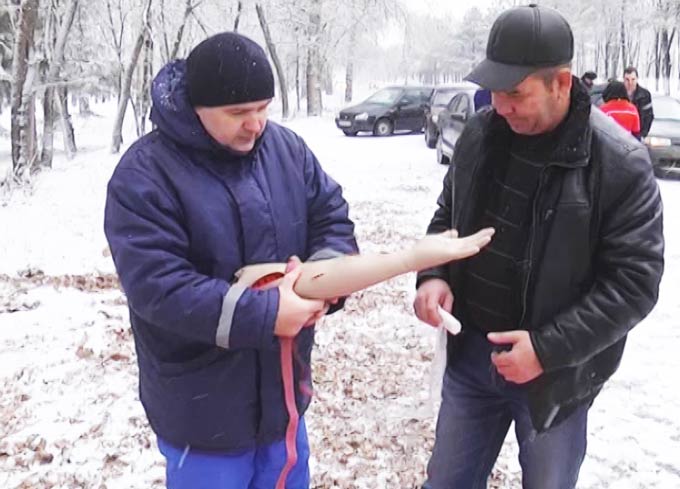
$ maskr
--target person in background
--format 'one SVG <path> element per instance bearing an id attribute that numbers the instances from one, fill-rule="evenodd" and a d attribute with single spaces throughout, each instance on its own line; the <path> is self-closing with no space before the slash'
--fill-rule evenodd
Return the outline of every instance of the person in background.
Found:
<path id="1" fill-rule="evenodd" d="M 532 5 L 512 8 L 501 13 L 490 30 L 485 57 L 465 79 L 492 91 L 492 110 L 482 110 L 469 119 L 459 139 L 427 232 L 431 234 L 454 228 L 463 235 L 483 227 L 495 228 L 493 242 L 472 258 L 423 271 L 418 276 L 414 308 L 418 318 L 434 326 L 443 322 L 438 307 L 451 312 L 461 323 L 463 332 L 447 340 L 447 361 L 433 451 L 427 469 L 426 489 L 484 489 L 511 423 L 517 436 L 523 489 L 574 489 L 586 451 L 589 408 L 621 362 L 628 332 L 650 312 L 656 302 L 664 264 L 662 201 L 646 147 L 627 135 L 593 105 L 580 79 L 572 75 L 573 33 L 566 19 L 554 9 Z"/>
<path id="2" fill-rule="evenodd" d="M 485 107 L 490 106 L 492 102 L 491 97 L 491 93 L 488 89 L 480 88 L 475 92 L 474 97 L 474 102 L 475 112 Z"/>
<path id="3" fill-rule="evenodd" d="M 604 113 L 611 117 L 620 125 L 639 140 L 641 130 L 640 119 L 636 106 L 630 102 L 625 85 L 619 81 L 614 81 L 609 83 L 603 92 L 603 99 L 604 103 L 599 107 Z"/>
<path id="4" fill-rule="evenodd" d="M 589 93 L 592 89 L 594 84 L 594 82 L 597 78 L 597 74 L 595 72 L 591 71 L 587 71 L 581 76 L 581 81 L 585 87 L 588 91 Z"/>
<path id="5" fill-rule="evenodd" d="M 640 139 L 647 136 L 651 127 L 654 117 L 652 98 L 651 93 L 646 89 L 639 85 L 638 80 L 638 73 L 635 67 L 629 66 L 624 71 L 624 84 L 626 88 L 629 99 L 636 107 L 638 111 L 640 119 Z"/>

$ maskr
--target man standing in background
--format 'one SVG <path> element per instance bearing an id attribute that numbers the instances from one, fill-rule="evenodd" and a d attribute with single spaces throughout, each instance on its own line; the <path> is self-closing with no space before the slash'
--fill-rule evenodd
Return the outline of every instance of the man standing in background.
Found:
<path id="1" fill-rule="evenodd" d="M 638 73 L 636 68 L 631 66 L 624 69 L 624 83 L 630 100 L 637 108 L 640 118 L 640 137 L 643 138 L 647 136 L 651 127 L 654 117 L 651 93 L 649 91 L 638 84 Z"/>

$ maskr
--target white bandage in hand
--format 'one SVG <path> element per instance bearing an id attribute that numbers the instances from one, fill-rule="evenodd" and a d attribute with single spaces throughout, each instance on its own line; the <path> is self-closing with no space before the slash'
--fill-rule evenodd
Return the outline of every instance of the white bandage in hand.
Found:
<path id="1" fill-rule="evenodd" d="M 439 328 L 444 328 L 453 335 L 457 335 L 461 330 L 461 326 L 457 319 L 448 312 L 444 310 L 441 306 L 438 306 L 438 311 L 443 321 L 439 324 Z"/>
<path id="2" fill-rule="evenodd" d="M 443 320 L 438 327 L 435 351 L 431 367 L 430 376 L 430 403 L 435 413 L 441 402 L 441 393 L 447 358 L 447 332 L 453 335 L 457 335 L 461 330 L 461 326 L 456 318 L 439 306 L 438 311 Z"/>

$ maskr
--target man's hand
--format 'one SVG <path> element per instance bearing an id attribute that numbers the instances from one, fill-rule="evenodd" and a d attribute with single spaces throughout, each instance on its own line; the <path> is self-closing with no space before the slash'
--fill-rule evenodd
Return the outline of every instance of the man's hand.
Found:
<path id="1" fill-rule="evenodd" d="M 443 279 L 433 278 L 422 283 L 418 289 L 414 303 L 414 309 L 417 317 L 421 320 L 435 327 L 442 323 L 442 319 L 437 309 L 440 305 L 446 311 L 451 311 L 452 309 L 454 298 L 449 286 Z"/>
<path id="2" fill-rule="evenodd" d="M 492 353 L 491 360 L 498 372 L 505 380 L 519 384 L 523 384 L 534 379 L 543 373 L 543 369 L 535 353 L 528 331 L 518 330 L 498 333 L 489 333 L 487 337 L 490 342 L 500 345 L 511 345 L 512 347 L 509 351 L 497 352 Z"/>
<path id="3" fill-rule="evenodd" d="M 302 298 L 295 293 L 294 286 L 300 275 L 301 271 L 299 258 L 293 256 L 288 263 L 285 275 L 281 283 L 278 287 L 279 291 L 279 306 L 275 324 L 274 335 L 284 337 L 295 337 L 303 327 L 309 326 L 313 324 L 327 312 L 328 306 L 323 300 L 311 300 Z"/>

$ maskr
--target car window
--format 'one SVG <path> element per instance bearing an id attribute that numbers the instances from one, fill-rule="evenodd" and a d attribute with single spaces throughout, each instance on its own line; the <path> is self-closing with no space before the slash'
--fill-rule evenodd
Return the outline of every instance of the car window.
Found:
<path id="1" fill-rule="evenodd" d="M 445 106 L 449 103 L 452 98 L 456 93 L 455 91 L 451 90 L 440 91 L 436 92 L 432 105 L 439 106 Z"/>
<path id="2" fill-rule="evenodd" d="M 365 101 L 367 103 L 372 103 L 382 105 L 393 105 L 399 98 L 402 93 L 402 89 L 398 88 L 387 88 L 379 91 L 374 94 Z"/>
<path id="3" fill-rule="evenodd" d="M 471 112 L 471 108 L 472 104 L 471 103 L 470 96 L 467 94 L 462 94 L 461 100 L 458 112 L 468 114 Z"/>
<path id="4" fill-rule="evenodd" d="M 420 103 L 424 103 L 428 102 L 432 93 L 432 89 L 423 89 L 419 91 L 419 95 Z"/>
<path id="5" fill-rule="evenodd" d="M 450 113 L 454 113 L 461 112 L 461 108 L 463 105 L 464 100 L 463 95 L 464 94 L 458 94 L 452 99 L 447 108 Z"/>
<path id="6" fill-rule="evenodd" d="M 405 93 L 399 100 L 399 104 L 406 105 L 411 105 L 417 103 L 417 97 L 412 93 Z"/>

